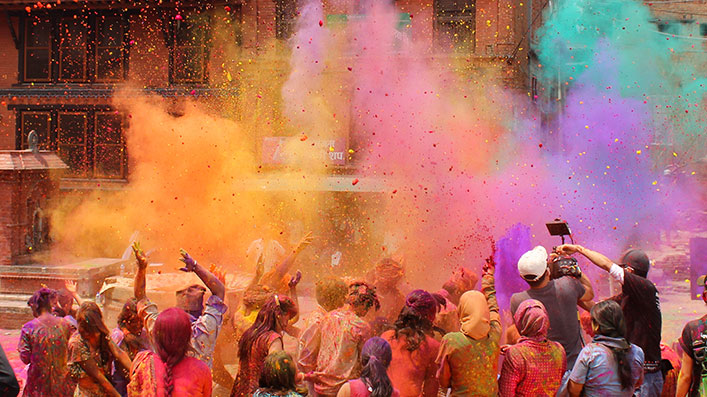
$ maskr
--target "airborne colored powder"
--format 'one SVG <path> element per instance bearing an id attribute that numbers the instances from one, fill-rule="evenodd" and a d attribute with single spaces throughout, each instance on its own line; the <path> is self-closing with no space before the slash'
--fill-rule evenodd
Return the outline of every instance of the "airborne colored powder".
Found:
<path id="1" fill-rule="evenodd" d="M 179 247 L 187 248 L 204 261 L 243 267 L 245 252 L 251 240 L 263 237 L 291 246 L 309 229 L 319 236 L 315 251 L 343 251 L 348 268 L 362 274 L 365 267 L 386 255 L 404 259 L 409 280 L 425 288 L 437 287 L 455 265 L 479 269 L 490 250 L 491 239 L 502 237 L 497 257 L 510 281 L 514 263 L 523 251 L 536 244 L 555 245 L 559 242 L 547 235 L 544 224 L 558 216 L 569 221 L 578 242 L 616 254 L 627 244 L 645 242 L 657 227 L 669 229 L 676 213 L 668 210 L 689 208 L 683 184 L 663 175 L 665 160 L 654 144 L 658 139 L 672 143 L 682 162 L 704 156 L 704 126 L 696 114 L 702 109 L 703 84 L 691 71 L 673 71 L 671 45 L 650 43 L 650 12 L 639 3 L 573 1 L 559 4 L 539 33 L 540 82 L 548 91 L 561 75 L 564 102 L 531 104 L 527 96 L 503 87 L 500 70 L 474 70 L 419 41 L 409 25 L 401 24 L 399 7 L 372 1 L 361 17 L 342 22 L 329 19 L 319 3 L 311 2 L 303 7 L 288 49 L 274 43 L 241 74 L 245 82 L 238 96 L 206 105 L 187 99 L 179 117 L 161 97 L 129 102 L 116 96 L 115 105 L 131 116 L 127 133 L 131 187 L 123 192 L 94 193 L 77 204 L 68 200 L 56 211 L 58 250 L 83 255 L 120 255 L 133 231 L 140 231 L 145 246 L 159 247 L 158 257 L 171 263 Z M 357 170 L 348 187 L 365 193 L 325 193 L 332 173 L 325 151 L 336 152 L 341 141 L 348 141 L 348 164 Z M 287 136 L 278 148 L 286 155 L 281 165 L 263 164 L 263 138 Z M 268 61 L 279 56 L 289 60 L 289 73 L 273 73 Z M 696 111 L 683 116 L 665 111 L 665 100 L 680 108 L 697 104 Z M 539 123 L 538 110 L 558 107 L 552 126 Z M 646 58 L 656 59 L 654 66 L 643 65 Z M 603 18 L 593 18 L 600 6 Z M 238 114 L 234 121 L 223 115 Z"/>

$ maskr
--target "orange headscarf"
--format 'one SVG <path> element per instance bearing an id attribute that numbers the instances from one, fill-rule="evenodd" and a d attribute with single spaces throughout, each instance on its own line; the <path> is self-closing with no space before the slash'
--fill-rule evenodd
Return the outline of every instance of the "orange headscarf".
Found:
<path id="1" fill-rule="evenodd" d="M 465 292 L 461 297 L 458 310 L 461 324 L 461 332 L 466 335 L 474 339 L 482 339 L 488 336 L 490 329 L 490 313 L 485 296 L 479 291 L 473 290 Z"/>

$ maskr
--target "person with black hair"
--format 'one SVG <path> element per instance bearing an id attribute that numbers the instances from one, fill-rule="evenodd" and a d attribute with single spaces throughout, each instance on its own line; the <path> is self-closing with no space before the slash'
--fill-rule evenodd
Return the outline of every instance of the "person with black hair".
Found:
<path id="1" fill-rule="evenodd" d="M 627 330 L 626 338 L 641 348 L 645 354 L 645 379 L 638 396 L 660 396 L 664 382 L 661 363 L 662 359 L 660 345 L 661 340 L 662 320 L 658 291 L 655 285 L 647 277 L 651 264 L 648 256 L 644 251 L 637 249 L 629 249 L 622 254 L 618 265 L 602 254 L 579 245 L 567 244 L 556 248 L 557 253 L 568 255 L 579 253 L 588 259 L 598 267 L 608 272 L 612 278 L 621 285 L 621 293 L 611 298 L 621 305 L 625 319 Z"/>
<path id="2" fill-rule="evenodd" d="M 296 378 L 296 370 L 294 361 L 290 355 L 284 351 L 278 351 L 269 354 L 265 359 L 259 382 L 259 388 L 253 393 L 253 397 L 303 397 L 296 390 L 295 378 Z"/>
<path id="3" fill-rule="evenodd" d="M 55 291 L 47 288 L 41 288 L 33 294 L 27 303 L 36 315 L 34 319 L 23 325 L 18 345 L 18 349 L 22 362 L 29 365 L 26 384 L 23 396 L 70 396 L 74 394 L 75 385 L 68 377 L 67 358 L 68 344 L 72 331 L 70 323 L 62 318 L 52 315 L 52 304 L 55 298 Z"/>
<path id="4" fill-rule="evenodd" d="M 415 397 L 419 396 L 430 397 L 438 395 L 439 385 L 436 375 L 437 369 L 435 361 L 441 344 L 433 338 L 434 328 L 433 322 L 440 306 L 439 301 L 429 292 L 422 290 L 414 290 L 406 296 L 405 303 L 394 325 L 394 329 L 385 332 L 380 336 L 390 343 L 392 351 L 392 361 L 388 373 L 393 384 L 400 392 L 402 397 Z"/>
<path id="5" fill-rule="evenodd" d="M 643 380 L 643 374 L 644 354 L 640 347 L 630 343 L 626 338 L 626 325 L 623 313 L 619 305 L 614 300 L 607 300 L 598 303 L 590 310 L 592 325 L 595 335 L 592 342 L 583 348 L 571 372 L 567 388 L 570 396 L 577 397 L 581 395 L 586 397 L 599 396 L 633 396 L 636 389 L 640 387 Z"/>
<path id="6" fill-rule="evenodd" d="M 126 301 L 119 314 L 116 328 L 112 330 L 111 335 L 113 342 L 126 352 L 132 361 L 139 351 L 150 349 L 150 342 L 143 333 L 143 322 L 137 311 L 137 300 L 133 297 Z M 124 397 L 127 395 L 127 385 L 129 381 L 129 374 L 130 368 L 123 368 L 119 365 L 114 365 L 112 376 L 112 382 L 119 393 Z"/>
<path id="7" fill-rule="evenodd" d="M 361 362 L 362 368 L 360 378 L 348 381 L 338 390 L 337 397 L 400 397 L 399 391 L 395 389 L 387 373 L 387 371 L 392 359 L 392 353 L 391 348 L 388 342 L 382 338 L 378 337 L 371 337 L 364 345 L 361 351 Z"/>
<path id="8" fill-rule="evenodd" d="M 297 306 L 289 297 L 275 294 L 271 296 L 259 312 L 254 323 L 243 335 L 238 346 L 239 370 L 231 391 L 231 397 L 237 397 L 251 395 L 257 389 L 263 368 L 264 359 L 271 353 L 284 350 L 282 336 L 291 319 L 297 316 Z"/>
<path id="9" fill-rule="evenodd" d="M 305 375 L 305 381 L 313 382 L 316 395 L 334 397 L 342 385 L 359 374 L 361 368 L 360 355 L 363 344 L 372 334 L 371 326 L 363 319 L 371 308 L 379 309 L 380 307 L 375 288 L 364 282 L 355 282 L 350 285 L 346 305 L 327 314 L 322 321 L 319 329 L 320 335 L 316 358 L 312 354 L 304 365 L 312 365 L 315 369 Z"/>

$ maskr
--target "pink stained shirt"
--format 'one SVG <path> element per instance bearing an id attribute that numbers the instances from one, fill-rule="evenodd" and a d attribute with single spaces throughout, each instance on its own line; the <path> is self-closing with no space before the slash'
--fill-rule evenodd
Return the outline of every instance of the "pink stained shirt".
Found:
<path id="1" fill-rule="evenodd" d="M 160 358 L 158 354 L 148 351 L 141 351 L 133 360 L 128 388 L 128 397 L 161 397 L 166 396 L 165 389 L 165 383 L 166 367 Z M 184 357 L 172 370 L 173 386 L 172 397 L 207 397 L 212 395 L 212 380 L 211 371 L 207 365 L 195 357 Z"/>
<path id="2" fill-rule="evenodd" d="M 338 309 L 327 314 L 322 320 L 320 328 L 321 337 L 316 367 L 314 374 L 317 379 L 314 383 L 315 391 L 322 396 L 335 396 L 342 385 L 347 381 L 359 377 L 361 369 L 360 358 L 361 349 L 366 340 L 373 335 L 369 324 L 350 310 Z"/>
<path id="3" fill-rule="evenodd" d="M 381 337 L 390 343 L 392 351 L 392 360 L 387 372 L 392 384 L 400 393 L 400 397 L 412 397 L 423 396 L 428 397 L 437 396 L 439 387 L 436 375 L 438 367 L 435 361 L 439 351 L 440 343 L 430 336 L 426 336 L 417 349 L 413 351 L 407 350 L 407 338 L 400 334 L 396 340 L 394 329 L 383 333 Z"/>

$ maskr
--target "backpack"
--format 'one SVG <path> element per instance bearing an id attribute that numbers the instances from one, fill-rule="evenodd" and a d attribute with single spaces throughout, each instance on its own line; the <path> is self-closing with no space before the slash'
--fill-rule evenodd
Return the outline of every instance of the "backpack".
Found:
<path id="1" fill-rule="evenodd" d="M 707 397 L 707 330 L 703 330 L 699 335 L 692 343 L 693 355 L 695 361 L 699 366 L 700 370 L 700 377 L 698 385 L 699 395 L 701 397 Z"/>

